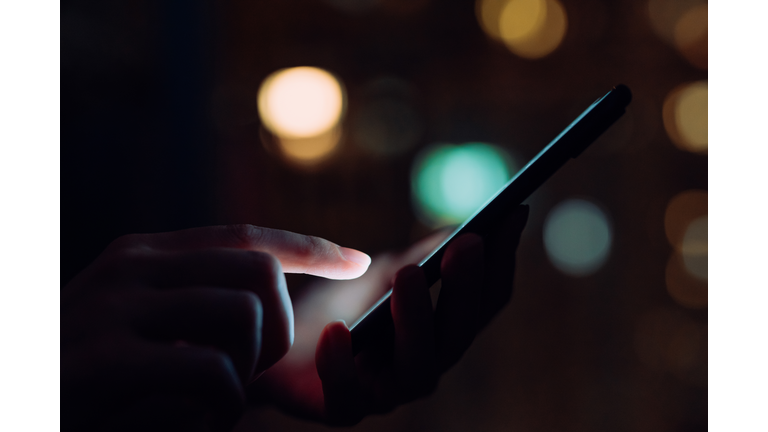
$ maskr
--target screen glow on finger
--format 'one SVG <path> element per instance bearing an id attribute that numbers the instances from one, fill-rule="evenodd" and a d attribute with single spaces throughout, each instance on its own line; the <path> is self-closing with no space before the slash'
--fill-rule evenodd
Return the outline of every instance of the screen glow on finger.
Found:
<path id="1" fill-rule="evenodd" d="M 508 181 L 518 168 L 509 155 L 501 148 L 490 144 L 480 143 L 469 143 L 462 145 L 441 144 L 427 148 L 416 158 L 412 170 L 411 179 L 413 203 L 418 217 L 426 225 L 434 227 L 460 223 L 473 214 Z"/>
<path id="2" fill-rule="evenodd" d="M 345 99 L 341 84 L 333 75 L 322 69 L 311 67 L 295 67 L 274 72 L 264 80 L 258 92 L 258 110 L 264 126 L 279 137 L 289 139 L 310 138 L 327 132 L 338 124 L 344 111 Z"/>
<path id="3" fill-rule="evenodd" d="M 596 272 L 605 262 L 609 254 L 612 241 L 612 232 L 606 215 L 598 206 L 588 201 L 580 199 L 569 199 L 555 206 L 548 215 L 544 225 L 544 245 L 549 258 L 553 265 L 564 273 L 573 276 L 585 276 Z"/>

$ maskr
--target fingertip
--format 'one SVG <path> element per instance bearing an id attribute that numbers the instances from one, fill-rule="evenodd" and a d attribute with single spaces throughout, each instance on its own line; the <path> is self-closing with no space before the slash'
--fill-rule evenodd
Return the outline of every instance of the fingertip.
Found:
<path id="1" fill-rule="evenodd" d="M 344 259 L 351 262 L 356 264 L 366 269 L 371 263 L 371 258 L 366 254 L 360 251 L 353 249 L 339 246 L 339 250 Z"/>
<path id="2" fill-rule="evenodd" d="M 365 274 L 372 261 L 370 256 L 360 251 L 353 249 L 339 246 L 338 249 L 340 254 L 347 264 L 341 273 L 332 278 L 337 279 L 355 279 Z"/>

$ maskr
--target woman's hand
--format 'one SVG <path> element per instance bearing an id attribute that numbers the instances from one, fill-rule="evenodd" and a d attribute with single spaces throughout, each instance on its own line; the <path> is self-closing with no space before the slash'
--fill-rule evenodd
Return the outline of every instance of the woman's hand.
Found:
<path id="1" fill-rule="evenodd" d="M 424 274 L 415 264 L 441 242 L 446 232 L 425 240 L 402 255 L 378 257 L 367 274 L 356 281 L 321 283 L 295 307 L 297 327 L 296 346 L 248 390 L 256 402 L 273 403 L 290 414 L 332 425 L 351 425 L 370 414 L 389 412 L 398 405 L 432 393 L 441 374 L 458 361 L 477 335 L 508 302 L 512 292 L 516 248 L 528 216 L 528 206 L 521 206 L 510 217 L 497 235 L 484 241 L 476 235 L 468 234 L 455 239 L 447 249 L 441 264 L 442 282 L 438 304 L 434 310 Z M 343 321 L 326 322 L 340 318 L 350 321 L 356 317 L 392 286 L 391 310 L 395 327 L 395 339 L 391 345 L 374 347 L 353 357 L 349 330 Z"/>
<path id="2" fill-rule="evenodd" d="M 283 272 L 305 273 L 336 279 L 356 278 L 366 271 L 371 259 L 361 252 L 341 247 L 319 238 L 246 225 L 201 228 L 160 234 L 129 235 L 115 240 L 95 262 L 61 290 L 61 363 L 62 425 L 65 430 L 110 429 L 117 427 L 126 430 L 174 430 L 229 429 L 238 418 L 244 405 L 244 387 L 285 355 L 294 340 L 293 311 Z"/>

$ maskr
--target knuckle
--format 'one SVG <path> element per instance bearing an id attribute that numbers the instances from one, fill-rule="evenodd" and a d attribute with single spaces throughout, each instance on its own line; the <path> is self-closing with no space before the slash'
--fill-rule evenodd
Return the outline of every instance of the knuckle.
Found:
<path id="1" fill-rule="evenodd" d="M 201 352 L 198 365 L 202 371 L 210 371 L 211 375 L 220 376 L 232 375 L 234 368 L 233 363 L 228 355 L 222 351 L 212 348 L 206 348 Z"/>
<path id="2" fill-rule="evenodd" d="M 327 243 L 323 240 L 317 237 L 312 236 L 302 235 L 295 251 L 296 255 L 301 259 L 305 260 L 309 260 L 327 249 Z"/>
<path id="3" fill-rule="evenodd" d="M 233 241 L 236 246 L 246 246 L 260 243 L 264 233 L 264 229 L 248 224 L 234 224 L 232 225 L 226 225 L 225 228 L 226 236 Z"/>
<path id="4" fill-rule="evenodd" d="M 103 276 L 116 280 L 131 280 L 135 277 L 142 275 L 150 259 L 151 259 L 146 249 L 137 247 L 120 247 L 109 251 L 101 257 L 101 262 L 99 267 Z"/>
<path id="5" fill-rule="evenodd" d="M 237 294 L 237 305 L 238 311 L 236 312 L 240 318 L 248 328 L 258 328 L 261 322 L 263 313 L 262 304 L 259 298 L 255 293 L 248 291 L 239 291 Z"/>
<path id="6" fill-rule="evenodd" d="M 282 268 L 278 259 L 272 255 L 264 252 L 254 251 L 244 251 L 246 264 L 249 268 L 253 270 L 255 274 L 258 278 L 270 283 L 276 280 L 279 274 L 282 273 Z"/>

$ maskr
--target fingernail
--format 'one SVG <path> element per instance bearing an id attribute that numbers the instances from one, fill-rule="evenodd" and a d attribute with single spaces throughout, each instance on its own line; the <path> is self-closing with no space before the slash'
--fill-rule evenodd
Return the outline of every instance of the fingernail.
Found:
<path id="1" fill-rule="evenodd" d="M 366 268 L 371 264 L 371 258 L 367 254 L 351 248 L 339 247 L 339 250 L 343 258 L 348 261 L 352 262 Z"/>
<path id="2" fill-rule="evenodd" d="M 351 350 L 351 336 L 345 321 L 341 319 L 335 321 L 343 324 L 346 329 L 342 331 L 341 329 L 337 328 L 333 330 L 330 335 L 332 345 L 338 350 L 342 349 L 346 350 L 347 349 Z"/>

